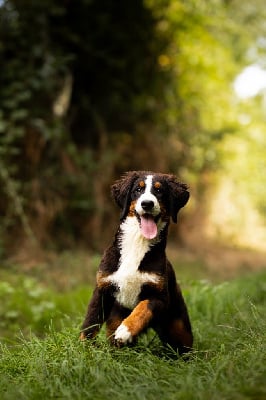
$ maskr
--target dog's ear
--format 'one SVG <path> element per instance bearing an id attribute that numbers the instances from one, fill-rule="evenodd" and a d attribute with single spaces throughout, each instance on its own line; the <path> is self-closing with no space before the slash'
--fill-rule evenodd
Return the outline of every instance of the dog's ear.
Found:
<path id="1" fill-rule="evenodd" d="M 128 212 L 130 204 L 131 189 L 135 181 L 138 177 L 138 175 L 136 171 L 129 171 L 122 176 L 121 179 L 117 180 L 111 187 L 111 192 L 112 196 L 117 204 L 122 210 L 121 212 L 120 219 L 123 220 L 126 216 Z"/>
<path id="2" fill-rule="evenodd" d="M 169 186 L 170 196 L 170 214 L 174 223 L 178 222 L 177 221 L 177 215 L 180 208 L 184 207 L 188 201 L 190 195 L 188 191 L 188 186 L 185 184 L 177 181 L 175 177 L 176 176 L 171 175 L 167 180 L 168 186 Z"/>

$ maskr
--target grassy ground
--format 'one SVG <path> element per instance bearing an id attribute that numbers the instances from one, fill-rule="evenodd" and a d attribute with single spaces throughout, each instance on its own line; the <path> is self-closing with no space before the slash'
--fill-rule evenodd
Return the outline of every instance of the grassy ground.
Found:
<path id="1" fill-rule="evenodd" d="M 195 345 L 189 361 L 185 362 L 170 351 L 163 348 L 152 330 L 143 336 L 135 348 L 114 349 L 107 345 L 103 331 L 99 337 L 96 345 L 80 343 L 77 338 L 80 324 L 82 320 L 88 298 L 88 290 L 79 285 L 66 293 L 59 293 L 52 289 L 43 288 L 33 278 L 16 276 L 11 283 L 3 282 L 0 286 L 0 302 L 2 340 L 0 362 L 0 398 L 4 400 L 13 399 L 84 399 L 105 400 L 140 399 L 144 400 L 163 399 L 193 400 L 200 399 L 220 400 L 225 399 L 232 400 L 251 399 L 261 400 L 266 398 L 265 372 L 265 293 L 266 271 L 261 271 L 245 277 L 218 284 L 211 284 L 203 280 L 181 282 L 191 317 L 195 339 Z M 19 326 L 25 336 L 19 335 Z"/>

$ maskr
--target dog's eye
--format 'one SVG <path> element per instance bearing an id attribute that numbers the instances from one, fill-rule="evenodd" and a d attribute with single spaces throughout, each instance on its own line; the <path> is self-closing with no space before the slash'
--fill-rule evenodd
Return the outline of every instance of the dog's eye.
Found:
<path id="1" fill-rule="evenodd" d="M 156 183 L 155 181 L 154 187 L 155 193 L 159 194 L 162 193 L 162 186 L 160 182 L 158 180 Z"/>
<path id="2" fill-rule="evenodd" d="M 141 193 L 143 190 L 143 188 L 138 186 L 135 190 L 136 192 Z"/>

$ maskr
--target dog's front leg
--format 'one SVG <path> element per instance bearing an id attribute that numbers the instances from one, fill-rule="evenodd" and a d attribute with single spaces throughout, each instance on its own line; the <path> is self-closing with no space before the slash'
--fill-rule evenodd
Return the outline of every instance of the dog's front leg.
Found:
<path id="1" fill-rule="evenodd" d="M 82 325 L 80 337 L 81 340 L 88 339 L 92 339 L 96 336 L 100 329 L 102 325 L 108 317 L 112 306 L 112 297 L 105 291 L 97 287 L 96 287 L 88 307 L 86 315 L 84 321 Z"/>
<path id="2" fill-rule="evenodd" d="M 114 336 L 115 344 L 119 346 L 128 344 L 132 343 L 137 336 L 144 330 L 148 327 L 153 317 L 153 312 L 155 308 L 161 307 L 160 300 L 144 300 L 139 302 L 128 317 L 123 320 L 116 330 Z"/>

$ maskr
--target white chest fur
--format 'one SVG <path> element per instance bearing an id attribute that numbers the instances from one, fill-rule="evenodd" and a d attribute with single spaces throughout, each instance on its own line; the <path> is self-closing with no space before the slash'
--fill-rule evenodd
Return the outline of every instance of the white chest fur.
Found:
<path id="1" fill-rule="evenodd" d="M 140 272 L 138 268 L 144 256 L 149 250 L 151 246 L 158 242 L 158 238 L 151 240 L 149 240 L 143 237 L 140 231 L 139 224 L 137 218 L 135 217 L 127 217 L 121 226 L 121 237 L 120 246 L 121 256 L 118 270 L 114 273 L 106 278 L 104 278 L 117 286 L 118 290 L 116 294 L 116 298 L 120 304 L 132 310 L 136 306 L 142 285 L 146 283 L 158 283 L 160 278 L 159 276 L 153 273 L 144 272 Z"/>

